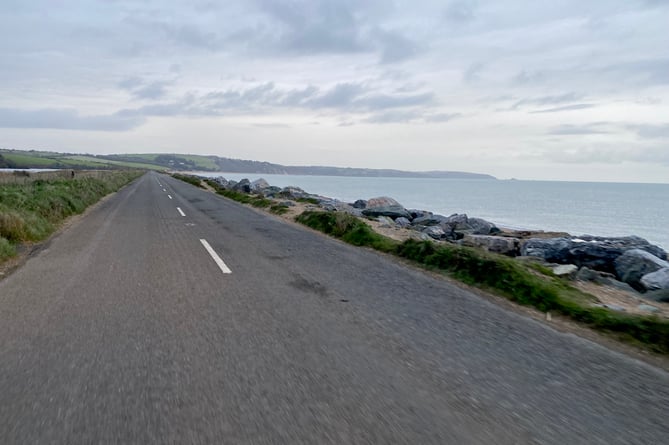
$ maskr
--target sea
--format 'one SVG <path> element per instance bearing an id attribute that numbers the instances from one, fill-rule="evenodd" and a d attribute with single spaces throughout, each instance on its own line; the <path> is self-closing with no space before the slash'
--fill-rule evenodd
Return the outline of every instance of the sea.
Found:
<path id="1" fill-rule="evenodd" d="M 669 250 L 669 184 L 539 181 L 515 180 L 357 177 L 318 176 L 193 172 L 198 175 L 236 180 L 247 178 L 252 181 L 262 177 L 272 186 L 297 186 L 310 193 L 322 195 L 347 202 L 381 196 L 393 197 L 407 209 L 421 209 L 448 216 L 457 213 L 485 219 L 505 228 L 569 232 L 573 235 L 621 236 L 636 235 Z"/>

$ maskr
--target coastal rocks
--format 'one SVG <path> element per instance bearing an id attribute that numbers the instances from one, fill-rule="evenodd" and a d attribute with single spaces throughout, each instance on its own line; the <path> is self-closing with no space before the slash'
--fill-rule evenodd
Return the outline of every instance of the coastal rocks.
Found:
<path id="1" fill-rule="evenodd" d="M 251 183 L 248 179 L 244 178 L 232 186 L 232 190 L 234 191 L 246 193 L 250 193 L 252 189 L 251 187 Z"/>
<path id="2" fill-rule="evenodd" d="M 448 218 L 444 216 L 436 214 L 430 214 L 424 214 L 421 216 L 417 217 L 412 220 L 412 224 L 418 226 L 431 226 L 440 225 L 447 222 Z"/>
<path id="3" fill-rule="evenodd" d="M 570 264 L 564 265 L 559 265 L 553 268 L 553 273 L 555 276 L 569 278 L 574 278 L 576 275 L 579 269 L 576 265 Z"/>
<path id="4" fill-rule="evenodd" d="M 423 228 L 422 233 L 427 235 L 431 238 L 436 240 L 440 240 L 446 238 L 446 233 L 441 227 L 437 226 L 428 226 L 428 227 Z"/>
<path id="5" fill-rule="evenodd" d="M 568 238 L 564 237 L 547 239 L 531 238 L 524 243 L 521 249 L 521 255 L 538 257 L 548 262 L 563 264 L 574 264 L 580 267 L 586 267 L 597 270 L 616 274 L 620 277 L 616 270 L 614 263 L 621 255 L 630 250 L 638 249 L 660 257 L 666 257 L 666 252 L 660 248 L 639 237 L 617 237 L 611 238 L 601 237 L 584 236 L 576 238 Z"/>
<path id="6" fill-rule="evenodd" d="M 371 217 L 386 216 L 393 218 L 403 217 L 407 218 L 411 217 L 409 213 L 402 205 L 392 198 L 388 197 L 378 197 L 367 200 L 366 209 L 362 210 L 363 215 Z"/>
<path id="7" fill-rule="evenodd" d="M 405 228 L 409 227 L 411 225 L 411 221 L 408 218 L 404 217 L 398 217 L 400 218 L 396 218 L 394 222 L 398 227 Z"/>
<path id="8" fill-rule="evenodd" d="M 501 254 L 509 256 L 517 256 L 519 252 L 519 247 L 520 239 L 508 237 L 503 237 L 484 235 L 468 234 L 463 237 L 462 244 L 466 246 L 482 248 L 487 251 Z"/>
<path id="9" fill-rule="evenodd" d="M 489 235 L 501 232 L 494 224 L 480 218 L 470 218 L 465 214 L 454 214 L 448 217 L 447 217 L 445 221 L 441 223 L 442 227 L 445 231 L 458 232 L 462 234 L 468 234 Z"/>
<path id="10" fill-rule="evenodd" d="M 366 200 L 358 199 L 352 205 L 353 208 L 360 209 L 365 209 L 367 206 L 367 202 Z"/>
<path id="11" fill-rule="evenodd" d="M 650 291 L 644 294 L 643 293 L 643 298 L 650 301 L 664 303 L 669 303 L 669 289 L 665 289 L 663 290 Z"/>
<path id="12" fill-rule="evenodd" d="M 645 275 L 641 278 L 640 282 L 644 289 L 649 291 L 660 290 L 669 290 L 669 268 L 664 268 L 651 273 Z"/>
<path id="13" fill-rule="evenodd" d="M 258 179 L 250 183 L 250 186 L 251 190 L 256 191 L 261 191 L 270 187 L 270 185 L 265 179 L 261 178 Z"/>
<path id="14" fill-rule="evenodd" d="M 669 263 L 644 250 L 638 249 L 632 249 L 627 251 L 616 259 L 614 263 L 615 272 L 619 279 L 629 284 L 637 289 L 643 289 L 644 287 L 641 282 L 642 277 L 649 274 L 665 268 L 669 268 Z"/>

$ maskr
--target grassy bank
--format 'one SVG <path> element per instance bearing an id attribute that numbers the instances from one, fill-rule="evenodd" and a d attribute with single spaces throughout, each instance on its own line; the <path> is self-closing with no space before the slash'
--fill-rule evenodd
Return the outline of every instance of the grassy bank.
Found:
<path id="1" fill-rule="evenodd" d="M 43 240 L 53 233 L 62 221 L 69 216 L 83 212 L 87 207 L 141 175 L 142 171 L 116 171 L 97 177 L 87 177 L 72 179 L 39 180 L 25 184 L 8 184 L 0 185 L 0 262 L 16 254 L 16 245 L 25 242 L 31 242 Z"/>

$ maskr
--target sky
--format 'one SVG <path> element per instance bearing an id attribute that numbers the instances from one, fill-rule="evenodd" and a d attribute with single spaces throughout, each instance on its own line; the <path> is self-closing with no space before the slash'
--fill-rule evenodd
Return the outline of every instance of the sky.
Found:
<path id="1" fill-rule="evenodd" d="M 669 0 L 439 0 L 228 0 L 224 1 L 126 0 L 0 0 L 0 147 L 95 154 L 153 152 L 205 154 L 294 165 L 325 165 L 412 170 L 453 170 L 486 173 L 501 178 L 630 182 L 669 182 Z"/>

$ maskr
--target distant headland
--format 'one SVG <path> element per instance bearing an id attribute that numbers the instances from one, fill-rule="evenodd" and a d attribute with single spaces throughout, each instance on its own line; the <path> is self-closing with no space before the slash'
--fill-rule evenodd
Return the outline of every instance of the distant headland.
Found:
<path id="1" fill-rule="evenodd" d="M 482 179 L 489 180 L 498 179 L 493 176 L 485 174 L 455 171 L 423 171 L 419 172 L 390 169 L 382 169 L 318 166 L 290 166 L 258 161 L 237 159 L 208 155 L 172 154 L 131 154 L 87 155 L 38 151 L 25 151 L 0 149 L 0 168 L 54 168 L 85 169 L 98 168 L 102 169 L 133 168 L 179 171 L 198 171 L 259 174 L 330 176 L 361 177 L 422 178 Z"/>

